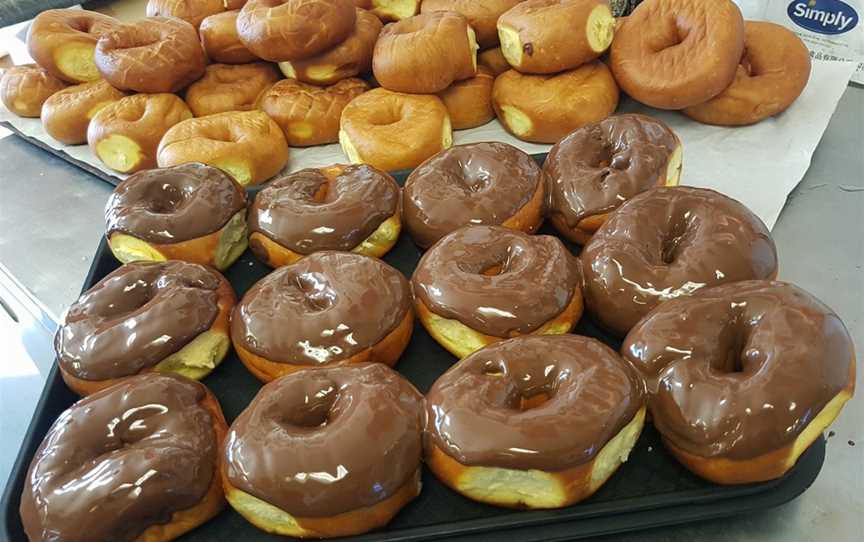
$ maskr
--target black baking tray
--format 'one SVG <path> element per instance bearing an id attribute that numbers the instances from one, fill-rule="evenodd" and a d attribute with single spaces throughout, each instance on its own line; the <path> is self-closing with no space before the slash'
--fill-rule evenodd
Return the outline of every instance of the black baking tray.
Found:
<path id="1" fill-rule="evenodd" d="M 417 499 L 404 508 L 386 528 L 350 539 L 356 542 L 386 541 L 399 542 L 427 540 L 522 541 L 570 540 L 741 514 L 786 503 L 805 491 L 817 477 L 825 457 L 825 440 L 820 437 L 800 458 L 794 468 L 781 479 L 755 484 L 735 486 L 719 486 L 700 479 L 685 469 L 664 449 L 657 431 L 648 423 L 628 460 L 594 496 L 569 508 L 547 511 L 516 511 L 479 504 L 462 497 L 442 485 L 428 470 L 424 470 L 422 492 Z M 25 540 L 18 512 L 20 498 L 30 460 L 53 421 L 78 398 L 65 386 L 55 364 L 50 373 L 0 503 L 0 539 L 14 541 Z M 245 408 L 262 384 L 246 370 L 233 352 L 203 381 L 217 395 L 229 423 Z M 440 374 L 456 361 L 417 324 L 411 342 L 396 368 L 425 393 Z M 217 517 L 182 538 L 189 541 L 285 540 L 256 529 L 228 507 Z M 247 251 L 225 274 L 239 296 L 270 271 Z M 392 251 L 383 259 L 410 277 L 421 253 L 404 233 Z M 102 238 L 83 289 L 87 289 L 119 266 Z M 595 337 L 618 350 L 621 344 L 583 316 L 574 333 Z M 575 254 L 579 247 L 567 244 Z M 401 184 L 406 174 L 396 175 Z"/>

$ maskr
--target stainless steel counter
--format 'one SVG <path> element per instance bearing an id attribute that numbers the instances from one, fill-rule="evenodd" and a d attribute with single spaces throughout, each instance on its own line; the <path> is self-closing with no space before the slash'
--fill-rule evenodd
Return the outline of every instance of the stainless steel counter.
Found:
<path id="1" fill-rule="evenodd" d="M 806 178 L 792 194 L 773 232 L 781 257 L 780 278 L 797 283 L 833 307 L 845 321 L 860 351 L 864 346 L 864 147 L 864 89 L 848 88 L 815 154 Z M 102 210 L 112 187 L 13 136 L 0 140 L 0 262 L 56 317 L 77 296 L 102 232 Z M 820 541 L 845 542 L 864 538 L 864 372 L 858 365 L 858 392 L 832 428 L 825 465 L 814 485 L 798 499 L 779 508 L 734 518 L 613 537 L 627 542 L 764 540 L 769 541 Z M 17 402 L 35 401 L 31 391 L 25 393 L 0 371 L 0 407 L 4 398 L 15 397 Z M 4 428 L 0 459 L 12 457 L 17 449 L 19 436 L 9 439 Z M 5 482 L 5 471 L 0 467 L 0 489 Z M 15 427 L 27 425 L 25 420 L 15 420 Z"/>

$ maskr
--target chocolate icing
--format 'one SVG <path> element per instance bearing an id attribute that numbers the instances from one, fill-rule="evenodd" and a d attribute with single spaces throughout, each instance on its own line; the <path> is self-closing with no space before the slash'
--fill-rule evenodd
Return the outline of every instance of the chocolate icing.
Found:
<path id="1" fill-rule="evenodd" d="M 249 219 L 250 231 L 261 233 L 283 246 L 301 254 L 308 254 L 321 250 L 342 250 L 349 251 L 359 245 L 386 220 L 399 212 L 399 185 L 387 174 L 367 165 L 349 165 L 332 177 L 326 169 L 305 169 L 273 180 L 257 195 L 250 209 Z"/>
<path id="2" fill-rule="evenodd" d="M 739 202 L 710 190 L 684 187 L 650 189 L 622 205 L 593 236 L 580 255 L 582 265 L 586 306 L 601 323 L 614 332 L 623 336 L 650 310 L 663 301 L 692 293 L 702 287 L 743 280 L 773 278 L 778 268 L 776 248 L 768 230 L 760 219 Z"/>
<path id="3" fill-rule="evenodd" d="M 675 134 L 661 121 L 644 115 L 624 114 L 609 117 L 576 130 L 553 146 L 543 166 L 547 179 L 547 205 L 549 212 L 560 215 L 569 227 L 574 228 L 587 216 L 610 212 L 635 195 L 657 185 L 665 183 L 669 159 L 680 143 Z"/>
<path id="4" fill-rule="evenodd" d="M 257 497 L 295 516 L 304 517 L 331 516 L 373 505 L 386 499 L 411 480 L 420 467 L 423 399 L 413 386 L 394 371 L 381 364 L 359 364 L 300 371 L 266 384 L 247 408 L 233 424 L 226 439 L 224 454 L 227 477 L 232 486 Z"/>
<path id="5" fill-rule="evenodd" d="M 306 257 L 294 264 L 279 268 L 254 285 L 235 308 L 231 321 L 232 338 L 236 344 L 270 361 L 317 366 L 331 364 L 350 357 L 376 344 L 397 327 L 411 309 L 409 284 L 401 273 L 378 259 L 357 254 L 322 250 Z"/>
<path id="6" fill-rule="evenodd" d="M 196 163 L 190 163 L 177 166 L 142 171 L 130 176 L 116 187 L 107 204 L 105 213 L 108 236 L 115 232 L 122 232 L 145 241 L 157 243 L 176 243 L 204 236 L 219 230 L 238 212 L 246 207 L 246 193 L 229 175 L 214 167 Z"/>
<path id="7" fill-rule="evenodd" d="M 623 344 L 622 353 L 644 376 L 653 423 L 675 446 L 701 457 L 753 458 L 791 444 L 827 403 L 844 388 L 854 387 L 854 348 L 848 332 L 836 314 L 808 293 L 793 285 L 780 282 L 754 280 L 706 288 L 689 297 L 677 299 L 662 304 L 632 330 Z"/>
<path id="8" fill-rule="evenodd" d="M 500 225 L 512 217 L 531 200 L 543 178 L 542 170 L 529 155 L 510 145 L 503 143 L 477 143 L 452 147 L 437 154 L 416 168 L 407 178 L 403 195 L 403 218 L 412 238 L 419 246 L 427 248 L 447 234 L 463 226 L 475 224 Z"/>
<path id="9" fill-rule="evenodd" d="M 152 373 L 131 378 L 81 400 L 60 415 L 36 452 L 27 475 L 19 513 L 29 540 L 76 542 L 133 540 L 150 526 L 170 522 L 172 513 L 195 506 L 204 498 L 215 474 L 217 442 L 210 413 L 199 404 L 205 397 L 204 385 L 175 375 Z"/>
<path id="10" fill-rule="evenodd" d="M 144 368 L 158 363 L 179 350 L 212 325 L 219 311 L 217 290 L 221 279 L 217 273 L 204 266 L 178 261 L 162 262 L 139 262 L 127 264 L 112 272 L 80 297 L 69 309 L 64 322 L 55 335 L 55 350 L 61 367 L 76 377 L 88 380 L 101 380 L 132 375 Z"/>
<path id="11" fill-rule="evenodd" d="M 445 453 L 464 465 L 552 471 L 564 470 L 591 461 L 605 444 L 630 422 L 643 403 L 641 384 L 635 374 L 615 352 L 595 339 L 573 335 L 527 336 L 496 343 L 465 358 L 441 376 L 427 393 L 425 443 L 436 445 Z M 522 402 L 539 396 L 549 397 L 541 405 L 523 410 Z"/>
<path id="12" fill-rule="evenodd" d="M 454 319 L 479 332 L 498 337 L 509 337 L 516 333 L 529 333 L 560 314 L 567 307 L 579 284 L 578 263 L 557 237 L 543 235 L 534 236 L 497 226 L 468 226 L 447 235 L 426 252 L 419 262 L 412 279 L 414 295 L 431 311 L 445 318 Z M 499 266 L 501 271 L 491 276 L 482 273 Z"/>

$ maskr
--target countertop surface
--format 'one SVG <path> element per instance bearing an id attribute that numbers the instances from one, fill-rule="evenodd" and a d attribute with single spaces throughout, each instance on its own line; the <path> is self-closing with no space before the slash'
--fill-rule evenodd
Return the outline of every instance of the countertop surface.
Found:
<path id="1" fill-rule="evenodd" d="M 864 341 L 864 136 L 864 89 L 850 87 L 840 102 L 804 179 L 792 194 L 773 232 L 780 255 L 780 279 L 798 284 L 829 304 L 845 321 L 860 352 Z M 112 187 L 101 180 L 11 135 L 0 141 L 0 263 L 55 320 L 77 296 L 103 231 L 103 209 Z M 826 462 L 815 484 L 799 498 L 779 508 L 721 520 L 658 529 L 613 537 L 626 542 L 759 540 L 764 541 L 851 541 L 864 539 L 864 370 L 857 370 L 858 395 L 849 402 L 829 433 Z M 0 363 L 0 459 L 0 490 L 5 484 L 5 478 L 36 400 L 39 379 L 47 373 L 49 344 L 37 349 L 29 374 L 28 386 L 21 386 L 20 371 L 4 371 Z"/>

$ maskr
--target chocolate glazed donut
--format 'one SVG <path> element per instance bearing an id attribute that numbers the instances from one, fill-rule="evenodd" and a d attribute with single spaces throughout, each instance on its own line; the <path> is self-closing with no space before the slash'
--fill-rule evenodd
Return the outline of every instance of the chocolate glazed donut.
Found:
<path id="1" fill-rule="evenodd" d="M 245 518 L 263 530 L 284 535 L 317 538 L 354 535 L 385 525 L 404 505 L 419 494 L 423 398 L 412 385 L 394 371 L 379 363 L 300 371 L 267 384 L 232 425 L 224 446 L 222 478 L 228 502 Z"/>
<path id="2" fill-rule="evenodd" d="M 455 365 L 437 380 L 427 395 L 424 445 L 427 464 L 446 485 L 472 499 L 501 506 L 543 508 L 567 506 L 588 497 L 602 485 L 626 459 L 641 432 L 645 415 L 641 383 L 630 367 L 612 350 L 595 339 L 571 335 L 521 337 L 497 343 L 476 352 Z"/>
<path id="3" fill-rule="evenodd" d="M 672 453 L 692 472 L 716 483 L 732 484 L 757 482 L 781 477 L 838 415 L 844 403 L 855 393 L 855 358 L 852 340 L 838 315 L 808 293 L 787 283 L 753 280 L 706 288 L 689 297 L 672 300 L 659 306 L 631 330 L 622 347 L 622 354 L 640 371 L 645 380 L 652 419 Z"/>
<path id="4" fill-rule="evenodd" d="M 690 294 L 703 287 L 742 280 L 775 278 L 778 267 L 776 248 L 767 228 L 757 216 L 739 202 L 711 190 L 686 187 L 653 188 L 623 204 L 594 235 L 580 255 L 584 280 L 584 294 L 587 309 L 602 325 L 622 337 L 654 307 L 665 301 Z"/>

